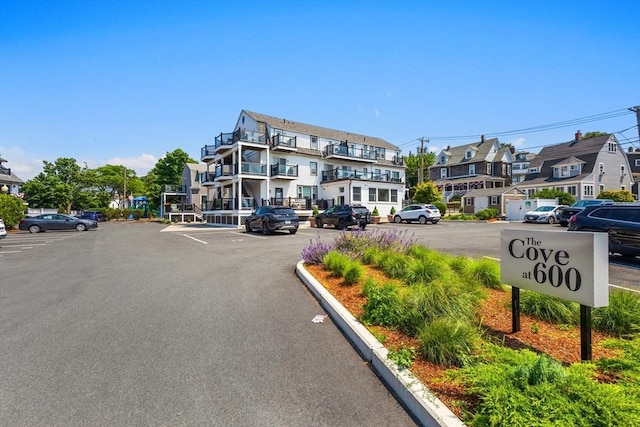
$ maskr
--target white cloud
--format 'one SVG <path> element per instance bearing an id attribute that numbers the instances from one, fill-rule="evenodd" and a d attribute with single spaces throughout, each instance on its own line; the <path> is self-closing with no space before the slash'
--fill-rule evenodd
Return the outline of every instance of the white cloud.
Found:
<path id="1" fill-rule="evenodd" d="M 518 148 L 523 146 L 525 142 L 525 138 L 523 137 L 518 137 L 520 138 L 511 139 L 513 140 L 509 141 L 514 147 Z"/>
<path id="2" fill-rule="evenodd" d="M 122 165 L 128 168 L 135 170 L 138 176 L 144 176 L 154 167 L 158 160 L 154 155 L 144 153 L 139 156 L 135 157 L 116 157 L 108 159 L 104 164 Z"/>

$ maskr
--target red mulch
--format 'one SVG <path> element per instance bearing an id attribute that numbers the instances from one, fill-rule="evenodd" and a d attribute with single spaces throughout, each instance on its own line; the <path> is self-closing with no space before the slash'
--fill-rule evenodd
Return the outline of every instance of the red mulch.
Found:
<path id="1" fill-rule="evenodd" d="M 563 327 L 521 314 L 521 331 L 511 334 L 511 297 L 510 292 L 488 289 L 488 296 L 484 301 L 479 311 L 485 331 L 499 340 L 507 347 L 515 349 L 527 348 L 533 351 L 546 354 L 565 364 L 580 362 L 580 327 Z M 452 368 L 430 363 L 416 359 L 410 371 L 459 417 L 461 413 L 460 405 L 453 403 L 462 401 L 466 403 L 467 408 L 473 407 L 477 399 L 461 386 L 444 380 L 444 372 Z M 354 317 L 359 318 L 366 299 L 361 293 L 361 284 L 349 286 L 343 284 L 342 279 L 334 277 L 320 265 L 305 265 L 306 269 L 329 290 L 332 294 Z M 384 344 L 386 348 L 419 347 L 417 340 L 397 331 L 378 326 L 373 326 L 369 329 L 386 337 Z M 592 331 L 592 350 L 593 360 L 605 357 L 613 357 L 616 353 L 612 350 L 601 347 L 602 341 L 611 337 L 596 331 Z M 377 269 L 366 266 L 365 277 L 372 277 L 379 282 L 394 282 Z"/>

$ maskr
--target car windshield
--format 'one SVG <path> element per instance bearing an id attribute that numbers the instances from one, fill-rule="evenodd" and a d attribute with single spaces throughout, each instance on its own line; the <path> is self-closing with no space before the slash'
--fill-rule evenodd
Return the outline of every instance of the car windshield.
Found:
<path id="1" fill-rule="evenodd" d="M 290 208 L 274 208 L 274 213 L 282 215 L 293 214 L 295 214 L 294 210 Z"/>
<path id="2" fill-rule="evenodd" d="M 364 213 L 368 212 L 367 208 L 363 207 L 352 207 L 352 209 L 356 212 L 360 213 Z"/>
<path id="3" fill-rule="evenodd" d="M 551 211 L 556 207 L 552 206 L 541 206 L 543 207 L 539 207 L 534 211 L 541 212 L 546 212 Z"/>

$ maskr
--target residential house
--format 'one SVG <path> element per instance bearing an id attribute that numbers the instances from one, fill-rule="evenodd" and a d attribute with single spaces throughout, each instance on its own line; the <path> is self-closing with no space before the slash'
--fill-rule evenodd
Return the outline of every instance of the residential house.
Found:
<path id="1" fill-rule="evenodd" d="M 204 163 L 186 163 L 183 169 L 181 185 L 164 185 L 161 197 L 161 216 L 172 221 L 177 221 L 181 222 L 190 221 L 203 221 L 202 210 L 207 206 L 209 188 L 200 183 L 207 180 L 207 165 Z"/>
<path id="2" fill-rule="evenodd" d="M 634 181 L 631 191 L 634 196 L 636 200 L 640 200 L 640 148 L 636 148 L 635 150 L 630 146 L 627 152 L 627 156 L 633 181 Z"/>
<path id="3" fill-rule="evenodd" d="M 527 151 L 514 151 L 514 160 L 512 166 L 512 185 L 516 185 L 524 180 L 526 176 L 529 166 L 532 160 L 536 157 L 536 153 L 531 153 Z"/>
<path id="4" fill-rule="evenodd" d="M 576 200 L 597 198 L 598 194 L 605 190 L 615 191 L 620 190 L 630 190 L 633 183 L 628 159 L 614 135 L 610 134 L 584 139 L 579 130 L 572 141 L 545 147 L 538 154 L 531 162 L 525 180 L 519 184 L 519 188 L 524 189 L 529 196 L 542 189 L 558 189 L 572 195 Z"/>
<path id="5" fill-rule="evenodd" d="M 527 200 L 527 194 L 522 190 L 516 187 L 499 187 L 495 188 L 490 188 L 473 190 L 462 196 L 462 205 L 463 213 L 468 214 L 474 214 L 485 209 L 490 208 L 497 209 L 500 217 L 505 217 L 507 213 L 507 202 L 515 200 Z"/>
<path id="6" fill-rule="evenodd" d="M 24 182 L 19 177 L 12 173 L 11 169 L 2 164 L 8 161 L 0 156 L 0 193 L 5 194 L 12 194 L 20 196 L 22 195 L 19 193 L 20 185 Z"/>
<path id="7" fill-rule="evenodd" d="M 324 209 L 335 204 L 361 204 L 372 210 L 376 207 L 382 216 L 388 214 L 392 207 L 399 211 L 404 197 L 405 169 L 399 147 L 379 138 L 326 128 L 242 110 L 232 132 L 222 133 L 215 138 L 215 144 L 202 147 L 200 160 L 208 165 L 201 185 L 212 187 L 210 198 L 203 213 L 207 223 L 241 226 L 245 218 L 257 207 L 263 205 L 280 205 L 293 207 L 302 218 L 309 217 L 314 206 Z"/>
<path id="8" fill-rule="evenodd" d="M 429 169 L 429 177 L 435 184 L 447 203 L 454 196 L 462 196 L 473 190 L 508 187 L 512 182 L 512 164 L 515 158 L 509 147 L 503 147 L 497 138 L 487 139 L 483 135 L 479 142 L 452 147 L 449 146 L 438 154 L 433 165 Z"/>

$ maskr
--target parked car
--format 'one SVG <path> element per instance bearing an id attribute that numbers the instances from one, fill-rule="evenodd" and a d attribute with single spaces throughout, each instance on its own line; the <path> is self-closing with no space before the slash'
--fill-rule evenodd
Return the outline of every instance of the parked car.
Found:
<path id="1" fill-rule="evenodd" d="M 7 233 L 5 227 L 5 225 L 3 219 L 0 218 L 0 240 L 5 238 L 7 237 Z"/>
<path id="2" fill-rule="evenodd" d="M 358 226 L 362 229 L 365 229 L 366 225 L 371 223 L 371 213 L 366 207 L 357 205 L 337 205 L 329 208 L 315 217 L 316 228 L 322 228 L 326 225 L 331 225 L 338 229 L 343 230 L 350 226 Z"/>
<path id="3" fill-rule="evenodd" d="M 287 230 L 293 235 L 297 232 L 299 225 L 299 217 L 292 208 L 275 206 L 261 206 L 249 216 L 245 220 L 245 228 L 248 233 L 257 230 L 262 231 L 265 235 L 270 234 L 276 231 Z"/>
<path id="4" fill-rule="evenodd" d="M 70 215 L 62 214 L 44 214 L 36 216 L 28 217 L 20 220 L 19 227 L 20 230 L 27 230 L 33 233 L 43 232 L 49 230 L 69 230 L 86 231 L 86 230 L 98 227 L 98 222 L 94 220 L 81 219 Z"/>
<path id="5" fill-rule="evenodd" d="M 77 218 L 94 220 L 98 222 L 103 222 L 107 221 L 107 216 L 104 214 L 100 212 L 96 211 L 85 211 L 80 215 Z"/>
<path id="6" fill-rule="evenodd" d="M 428 221 L 435 225 L 441 218 L 441 214 L 439 210 L 435 205 L 427 204 L 412 204 L 407 206 L 393 216 L 394 223 L 400 223 L 404 221 L 407 223 L 411 223 L 413 221 L 417 221 L 421 224 L 426 224 Z"/>
<path id="7" fill-rule="evenodd" d="M 569 207 L 566 205 L 559 205 L 555 206 L 552 205 L 548 206 L 541 206 L 531 211 L 528 211 L 525 215 L 524 222 L 537 223 L 544 223 L 553 224 L 559 221 L 559 213 L 565 208 Z"/>
<path id="8" fill-rule="evenodd" d="M 597 205 L 587 206 L 570 218 L 569 225 L 569 231 L 582 231 L 607 232 L 609 236 L 609 252 L 631 257 L 640 256 L 640 204 L 632 205 L 619 205 Z"/>
<path id="9" fill-rule="evenodd" d="M 569 207 L 563 208 L 560 212 L 558 216 L 558 221 L 561 226 L 567 226 L 571 217 L 587 206 L 595 205 L 608 204 L 612 204 L 615 202 L 610 199 L 586 199 L 582 200 L 579 200 Z"/>

